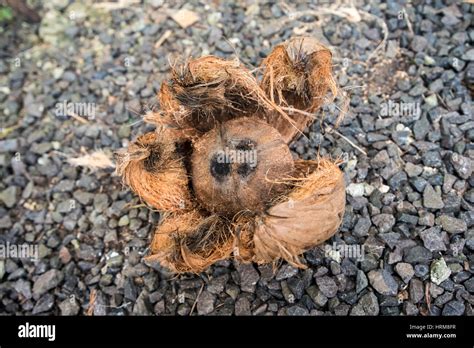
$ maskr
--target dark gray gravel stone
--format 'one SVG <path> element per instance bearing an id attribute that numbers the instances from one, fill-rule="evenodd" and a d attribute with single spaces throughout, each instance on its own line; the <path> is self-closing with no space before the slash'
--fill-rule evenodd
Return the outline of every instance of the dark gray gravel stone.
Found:
<path id="1" fill-rule="evenodd" d="M 414 275 L 415 272 L 412 265 L 408 263 L 405 263 L 401 262 L 396 264 L 395 269 L 397 273 L 406 284 L 408 284 L 408 283 Z"/>
<path id="2" fill-rule="evenodd" d="M 313 285 L 306 289 L 306 291 L 316 306 L 320 307 L 324 307 L 327 303 L 328 302 L 328 298 L 319 290 L 317 286 Z"/>
<path id="3" fill-rule="evenodd" d="M 367 277 L 363 271 L 359 270 L 357 271 L 356 282 L 356 292 L 359 293 L 363 290 L 368 286 L 368 281 Z"/>
<path id="4" fill-rule="evenodd" d="M 472 172 L 472 163 L 471 159 L 468 158 L 460 155 L 456 153 L 453 153 L 450 158 L 450 161 L 454 168 L 457 174 L 463 179 L 467 179 L 471 176 Z"/>
<path id="5" fill-rule="evenodd" d="M 19 191 L 18 187 L 14 186 L 11 186 L 0 192 L 0 201 L 4 203 L 7 208 L 11 208 L 15 206 L 19 195 Z"/>
<path id="6" fill-rule="evenodd" d="M 433 227 L 420 232 L 420 236 L 423 241 L 425 247 L 430 251 L 444 251 L 446 250 L 446 246 L 441 235 L 440 229 L 437 227 Z"/>
<path id="7" fill-rule="evenodd" d="M 467 226 L 466 222 L 460 219 L 458 219 L 448 215 L 440 215 L 436 220 L 436 222 L 442 226 L 443 230 L 451 234 L 457 234 L 465 232 L 467 230 Z"/>
<path id="8" fill-rule="evenodd" d="M 433 209 L 440 209 L 444 207 L 444 204 L 440 194 L 436 192 L 430 184 L 427 184 L 423 192 L 423 203 L 426 208 Z"/>
<path id="9" fill-rule="evenodd" d="M 390 272 L 384 269 L 385 270 L 373 270 L 368 273 L 368 278 L 372 287 L 379 293 L 383 295 L 396 295 L 398 291 L 398 284 L 390 273 Z"/>
<path id="10" fill-rule="evenodd" d="M 395 218 L 393 215 L 389 214 L 382 214 L 375 216 L 371 219 L 374 224 L 378 229 L 380 233 L 385 233 L 390 231 L 395 224 Z"/>
<path id="11" fill-rule="evenodd" d="M 72 297 L 66 299 L 59 304 L 60 312 L 61 310 L 61 315 L 66 316 L 73 316 L 78 315 L 79 311 L 80 311 L 80 307 L 74 297 Z"/>
<path id="12" fill-rule="evenodd" d="M 244 297 L 240 297 L 235 303 L 235 315 L 240 316 L 242 316 L 251 315 L 251 311 L 250 306 L 251 306 L 250 302 L 247 297 L 243 296 Z"/>
<path id="13" fill-rule="evenodd" d="M 309 311 L 307 309 L 302 307 L 298 305 L 294 305 L 287 308 L 286 313 L 289 316 L 305 316 L 309 315 Z"/>
<path id="14" fill-rule="evenodd" d="M 64 274 L 60 271 L 55 269 L 53 269 L 44 273 L 38 277 L 34 284 L 33 289 L 33 294 L 36 296 L 43 294 L 49 290 L 54 288 L 60 284 L 64 278 Z"/>
<path id="15" fill-rule="evenodd" d="M 288 264 L 285 264 L 281 266 L 277 273 L 275 277 L 276 280 L 279 281 L 292 277 L 298 273 L 298 269 Z"/>
<path id="16" fill-rule="evenodd" d="M 42 313 L 47 312 L 52 309 L 52 308 L 54 304 L 54 297 L 51 293 L 47 293 L 38 300 L 35 305 L 33 309 L 32 314 L 34 315 Z"/>
<path id="17" fill-rule="evenodd" d="M 409 294 L 410 298 L 413 303 L 418 303 L 422 300 L 424 296 L 424 292 L 423 283 L 421 280 L 415 278 L 410 281 L 409 288 Z"/>
<path id="18" fill-rule="evenodd" d="M 357 223 L 354 228 L 354 234 L 359 237 L 363 237 L 368 235 L 368 232 L 372 224 L 369 218 L 362 217 L 358 219 Z"/>
<path id="19" fill-rule="evenodd" d="M 328 276 L 322 276 L 324 277 L 320 277 L 316 278 L 316 283 L 318 287 L 325 296 L 329 298 L 336 296 L 338 289 L 336 282 L 330 277 Z"/>
<path id="20" fill-rule="evenodd" d="M 207 315 L 213 312 L 215 307 L 214 306 L 216 300 L 216 296 L 213 294 L 207 291 L 203 291 L 198 299 L 196 307 L 199 315 Z"/>
<path id="21" fill-rule="evenodd" d="M 236 267 L 239 273 L 240 281 L 240 286 L 242 290 L 251 293 L 255 292 L 256 285 L 260 277 L 258 272 L 252 264 L 240 264 Z"/>
<path id="22" fill-rule="evenodd" d="M 423 263 L 429 263 L 432 259 L 432 254 L 429 250 L 424 247 L 420 246 L 414 246 L 416 247 L 409 248 L 404 250 L 404 258 L 403 256 L 404 261 L 412 264 Z"/>
<path id="23" fill-rule="evenodd" d="M 361 297 L 359 301 L 352 309 L 350 313 L 351 316 L 364 316 L 362 315 L 377 316 L 379 313 L 379 305 L 377 297 L 374 293 L 369 291 L 369 292 Z"/>
<path id="24" fill-rule="evenodd" d="M 424 50 L 427 47 L 428 43 L 427 39 L 426 38 L 422 36 L 416 35 L 412 40 L 410 47 L 414 52 L 420 52 Z"/>
<path id="25" fill-rule="evenodd" d="M 442 315 L 445 316 L 459 316 L 463 315 L 465 310 L 465 306 L 463 302 L 454 300 L 445 304 L 442 311 Z"/>

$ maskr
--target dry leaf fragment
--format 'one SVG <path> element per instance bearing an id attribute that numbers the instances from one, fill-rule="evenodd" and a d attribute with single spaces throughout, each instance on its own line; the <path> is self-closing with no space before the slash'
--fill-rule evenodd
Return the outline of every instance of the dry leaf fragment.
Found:
<path id="1" fill-rule="evenodd" d="M 184 8 L 177 11 L 173 11 L 169 12 L 169 16 L 178 24 L 184 29 L 185 29 L 193 24 L 199 20 L 199 16 L 194 12 L 190 10 Z"/>
<path id="2" fill-rule="evenodd" d="M 114 168 L 115 166 L 109 156 L 102 150 L 99 150 L 92 153 L 77 157 L 73 158 L 69 158 L 67 161 L 74 166 L 78 166 L 85 167 L 95 170 L 97 169 Z"/>

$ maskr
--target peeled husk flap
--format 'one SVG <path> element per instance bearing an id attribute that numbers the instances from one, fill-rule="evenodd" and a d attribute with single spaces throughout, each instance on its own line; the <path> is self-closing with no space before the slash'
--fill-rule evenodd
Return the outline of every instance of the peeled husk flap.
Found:
<path id="1" fill-rule="evenodd" d="M 240 228 L 239 234 L 244 236 L 240 243 L 243 247 L 244 255 L 243 260 L 251 260 L 261 263 L 270 263 L 282 259 L 298 267 L 305 267 L 298 256 L 304 252 L 328 239 L 335 234 L 342 221 L 345 205 L 345 186 L 343 174 L 334 162 L 324 159 L 317 161 L 296 161 L 301 176 L 291 179 L 297 186 L 285 197 L 281 197 L 280 201 L 263 214 L 250 218 L 246 217 L 237 224 Z M 253 230 L 253 239 L 250 243 L 248 236 Z M 253 255 L 251 258 L 248 250 L 253 246 Z"/>
<path id="2" fill-rule="evenodd" d="M 176 214 L 165 217 L 163 221 L 156 230 L 150 248 L 150 255 L 145 258 L 148 263 L 152 263 L 156 262 L 175 273 L 198 273 L 203 271 L 211 265 L 216 262 L 230 257 L 234 246 L 234 238 L 228 221 L 216 215 L 206 216 L 196 210 L 181 214 Z"/>
<path id="3" fill-rule="evenodd" d="M 298 110 L 308 113 L 314 113 L 326 102 L 331 102 L 338 93 L 337 85 L 332 75 L 332 54 L 330 50 L 312 37 L 295 37 L 277 46 L 273 50 L 262 63 L 264 70 L 261 86 L 273 102 L 279 105 L 296 109 L 292 112 L 288 112 L 289 117 L 295 122 L 293 126 L 278 113 L 274 112 L 269 115 L 269 124 L 278 129 L 287 143 L 291 142 L 295 136 L 307 126 L 314 121 L 314 117 L 298 112 Z M 330 90 L 332 98 L 327 99 L 327 95 Z"/>
<path id="4" fill-rule="evenodd" d="M 147 120 L 153 123 L 186 129 L 193 128 L 201 132 L 205 132 L 211 129 L 218 123 L 237 117 L 254 114 L 258 109 L 271 107 L 267 97 L 250 71 L 242 65 L 238 59 L 227 60 L 214 56 L 205 56 L 197 59 L 190 59 L 183 66 L 173 67 L 171 81 L 163 83 L 158 96 L 162 113 L 156 114 Z"/>
<path id="5" fill-rule="evenodd" d="M 130 144 L 126 150 L 122 150 L 116 153 L 116 170 L 118 175 L 122 176 L 124 183 L 130 187 L 144 202 L 157 209 L 170 212 L 181 211 L 185 211 L 193 208 L 194 204 L 191 199 L 191 195 L 188 186 L 189 179 L 182 160 L 176 152 L 175 146 L 169 134 L 166 131 L 146 133 Z"/>

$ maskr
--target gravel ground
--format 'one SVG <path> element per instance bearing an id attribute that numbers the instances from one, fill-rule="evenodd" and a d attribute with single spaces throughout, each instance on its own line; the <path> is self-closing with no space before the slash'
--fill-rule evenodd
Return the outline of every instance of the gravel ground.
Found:
<path id="1" fill-rule="evenodd" d="M 238 2 L 233 5 L 192 1 L 183 6 L 198 16 L 198 20 L 184 30 L 166 12 L 182 8 L 184 2 L 151 1 L 125 9 L 105 10 L 63 0 L 52 0 L 38 6 L 43 21 L 38 25 L 19 23 L 3 24 L 1 36 L 0 93 L 3 127 L 0 140 L 0 243 L 38 245 L 39 260 L 35 262 L 14 258 L 0 259 L 0 314 L 113 315 L 435 315 L 473 315 L 474 192 L 472 171 L 474 127 L 471 102 L 474 73 L 474 33 L 472 29 L 473 5 L 442 1 L 412 1 L 418 5 L 392 1 L 357 2 L 358 13 L 323 14 L 316 5 Z M 294 154 L 308 160 L 319 154 L 343 157 L 347 188 L 347 205 L 343 225 L 326 246 L 356 245 L 365 248 L 360 260 L 320 246 L 304 254 L 309 267 L 301 271 L 283 262 L 275 271 L 271 266 L 243 265 L 230 261 L 220 262 L 201 275 L 171 276 L 161 270 L 151 269 L 141 261 L 160 215 L 145 208 L 113 173 L 113 169 L 91 170 L 70 165 L 67 159 L 100 149 L 113 152 L 150 127 L 141 121 L 141 115 L 157 107 L 155 93 L 170 70 L 169 61 L 180 55 L 212 54 L 229 57 L 236 52 L 244 63 L 255 67 L 272 47 L 293 35 L 311 34 L 335 49 L 335 68 L 340 85 L 350 94 L 350 111 L 336 133 L 327 130 L 338 114 L 334 105 L 327 106 L 325 123 L 316 122 L 292 147 Z M 94 118 L 59 117 L 54 110 L 64 101 L 96 105 Z M 402 105 L 419 107 L 419 113 L 409 109 L 396 110 Z M 386 45 L 375 50 L 387 32 Z"/>

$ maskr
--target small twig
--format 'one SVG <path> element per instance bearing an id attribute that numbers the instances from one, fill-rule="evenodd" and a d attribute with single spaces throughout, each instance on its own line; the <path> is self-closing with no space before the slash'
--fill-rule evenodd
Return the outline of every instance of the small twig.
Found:
<path id="1" fill-rule="evenodd" d="M 155 44 L 154 47 L 156 49 L 157 49 L 172 35 L 172 31 L 170 30 L 166 30 L 163 34 L 158 40 Z"/>
<path id="2" fill-rule="evenodd" d="M 368 12 L 364 11 L 359 11 L 359 13 L 363 15 L 376 21 L 382 29 L 384 36 L 382 40 L 370 55 L 368 56 L 367 61 L 370 61 L 381 48 L 385 47 L 385 45 L 387 41 L 389 33 L 388 28 L 386 22 L 382 19 Z"/>
<path id="3" fill-rule="evenodd" d="M 347 142 L 356 149 L 366 156 L 367 156 L 367 154 L 365 150 L 364 150 L 349 139 L 336 130 L 328 126 L 327 126 L 325 130 L 330 133 L 334 133 L 336 134 Z"/>
<path id="4" fill-rule="evenodd" d="M 446 102 L 439 93 L 435 93 L 435 94 L 439 99 L 445 108 L 449 110 L 449 111 L 453 111 L 447 104 Z"/>
<path id="5" fill-rule="evenodd" d="M 314 119 L 317 119 L 317 117 L 315 114 L 303 111 L 295 108 L 289 107 L 285 107 L 281 106 L 281 109 L 290 113 L 290 114 L 294 112 L 310 117 Z"/>
<path id="6" fill-rule="evenodd" d="M 357 88 L 366 88 L 366 86 L 365 85 L 362 85 L 358 86 L 347 86 L 340 88 L 344 90 L 349 90 Z"/>
<path id="7" fill-rule="evenodd" d="M 139 124 L 145 120 L 142 119 L 140 119 L 132 123 L 127 125 L 127 127 L 133 127 L 138 124 Z"/>
<path id="8" fill-rule="evenodd" d="M 86 310 L 86 315 L 91 316 L 93 315 L 95 307 L 96 295 L 96 289 L 92 289 L 91 294 L 90 292 L 89 305 L 87 311 Z"/>
<path id="9" fill-rule="evenodd" d="M 272 65 L 268 66 L 270 67 L 270 83 L 271 99 L 272 103 L 276 102 L 274 100 L 274 93 L 273 76 L 273 67 Z"/>
<path id="10" fill-rule="evenodd" d="M 106 2 L 96 3 L 92 5 L 93 7 L 106 10 L 109 11 L 116 10 L 129 7 L 136 4 L 140 3 L 140 0 L 120 0 L 117 2 Z"/>
<path id="11" fill-rule="evenodd" d="M 198 300 L 204 288 L 204 283 L 203 283 L 197 295 L 190 312 L 189 315 L 190 316 L 191 316 L 193 312 L 195 307 L 196 307 Z"/>
<path id="12" fill-rule="evenodd" d="M 90 123 L 89 122 L 89 121 L 82 117 L 72 112 L 68 113 L 69 117 L 70 116 L 81 123 L 86 124 Z"/>
<path id="13" fill-rule="evenodd" d="M 431 312 L 431 299 L 429 289 L 430 291 L 430 283 L 428 282 L 425 286 L 425 296 L 428 309 L 429 312 Z"/>
<path id="14" fill-rule="evenodd" d="M 405 9 L 404 7 L 403 12 L 404 17 L 406 20 L 407 26 L 409 31 L 411 35 L 414 35 L 414 33 L 411 22 Z"/>

